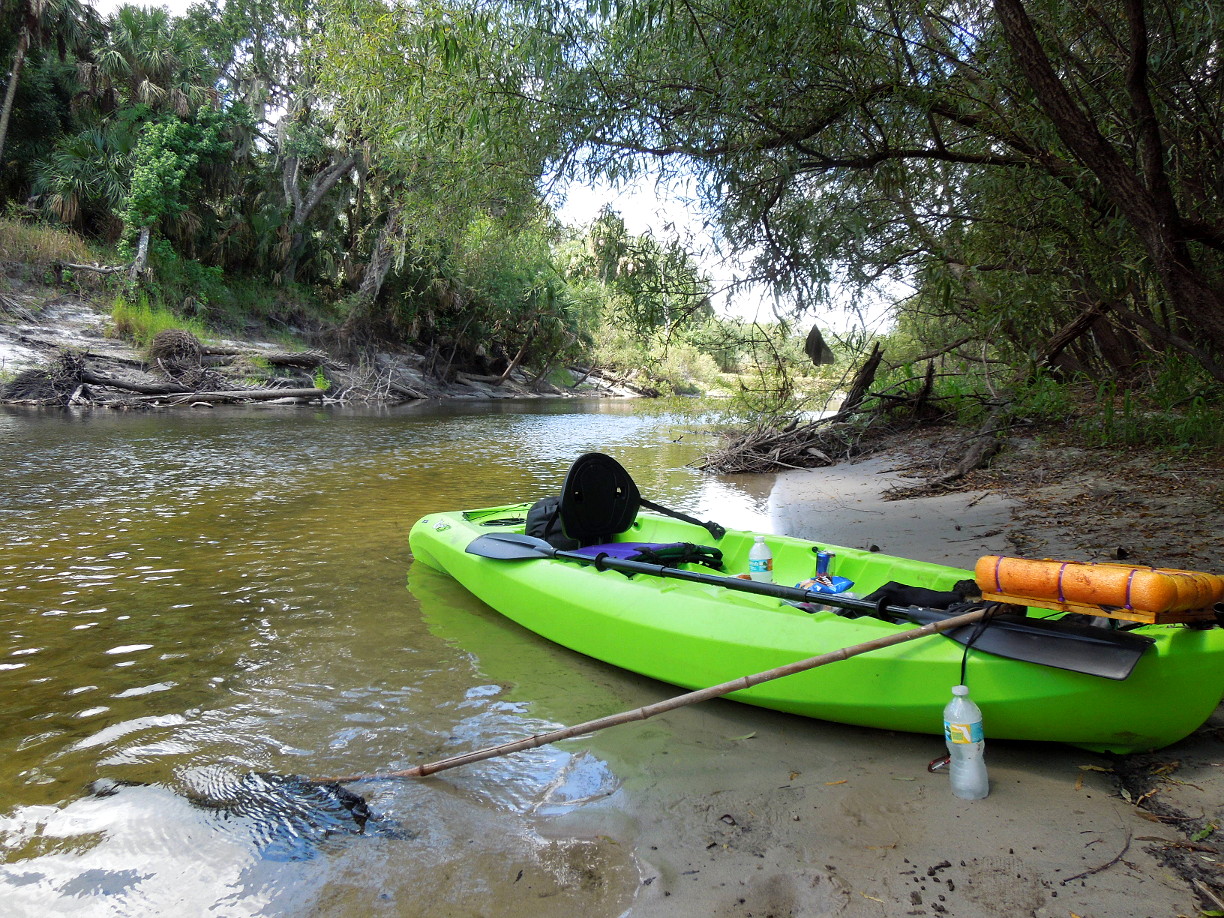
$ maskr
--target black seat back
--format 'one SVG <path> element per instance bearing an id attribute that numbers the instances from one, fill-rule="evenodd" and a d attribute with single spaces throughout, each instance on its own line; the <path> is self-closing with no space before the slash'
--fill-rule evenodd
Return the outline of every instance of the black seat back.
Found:
<path id="1" fill-rule="evenodd" d="M 601 544 L 612 540 L 613 536 L 629 529 L 636 518 L 641 505 L 640 492 L 628 472 L 613 458 L 601 453 L 585 453 L 575 460 L 566 477 L 562 489 L 559 517 L 565 535 L 580 542 L 583 546 Z"/>

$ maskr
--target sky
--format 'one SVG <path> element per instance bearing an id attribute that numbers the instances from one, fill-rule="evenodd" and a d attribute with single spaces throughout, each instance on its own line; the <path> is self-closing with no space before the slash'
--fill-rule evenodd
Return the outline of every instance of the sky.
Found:
<path id="1" fill-rule="evenodd" d="M 564 203 L 553 205 L 564 224 L 579 226 L 589 224 L 607 204 L 621 215 L 629 232 L 635 235 L 651 234 L 660 242 L 678 240 L 712 280 L 715 291 L 714 302 L 718 311 L 753 319 L 761 300 L 760 294 L 739 295 L 733 303 L 723 292 L 735 279 L 737 266 L 715 250 L 714 240 L 702 214 L 692 202 L 692 191 L 670 193 L 647 176 L 638 181 L 617 187 L 599 183 L 590 185 L 571 184 L 564 189 Z M 759 318 L 769 319 L 768 309 Z"/>
<path id="2" fill-rule="evenodd" d="M 158 2 L 151 0 L 147 3 L 142 0 L 90 0 L 92 6 L 102 14 L 106 16 L 121 6 L 128 5 L 135 5 L 143 7 L 163 7 L 169 10 L 173 15 L 182 15 L 195 0 L 162 0 Z"/>

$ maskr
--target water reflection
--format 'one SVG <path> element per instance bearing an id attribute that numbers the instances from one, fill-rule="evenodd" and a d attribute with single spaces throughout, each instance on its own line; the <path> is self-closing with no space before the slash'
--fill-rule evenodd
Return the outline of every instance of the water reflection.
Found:
<path id="1" fill-rule="evenodd" d="M 621 794 L 623 750 L 616 741 L 571 744 L 477 765 L 429 782 L 377 782 L 363 787 L 378 825 L 395 825 L 396 832 L 354 834 L 286 816 L 273 829 L 232 806 L 199 806 L 214 781 L 250 794 L 243 775 L 349 774 L 399 768 L 656 700 L 657 686 L 546 644 L 499 619 L 446 578 L 413 569 L 413 592 L 405 589 L 410 524 L 431 509 L 484 506 L 556 492 L 572 459 L 590 449 L 616 455 L 650 499 L 731 526 L 762 526 L 767 494 L 742 482 L 707 479 L 686 466 L 706 448 L 704 416 L 661 406 L 612 402 L 533 401 L 417 406 L 396 411 L 283 413 L 224 409 L 202 414 L 87 414 L 0 411 L 0 461 L 8 474 L 0 508 L 4 545 L 0 561 L 0 894 L 8 914 L 299 913 L 345 911 L 376 893 L 394 914 L 430 914 L 409 892 L 425 884 L 459 913 L 496 906 L 489 877 L 513 858 L 537 889 L 558 890 L 536 914 L 620 913 L 636 882 L 630 854 L 600 841 L 541 839 L 534 821 Z M 611 880 L 596 893 L 563 880 L 577 861 L 597 863 Z M 108 797 L 88 792 L 100 778 L 114 783 Z"/>

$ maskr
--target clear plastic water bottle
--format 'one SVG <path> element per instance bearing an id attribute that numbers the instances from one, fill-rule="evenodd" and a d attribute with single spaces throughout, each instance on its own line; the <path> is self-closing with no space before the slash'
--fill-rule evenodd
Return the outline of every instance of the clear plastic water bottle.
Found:
<path id="1" fill-rule="evenodd" d="M 763 582 L 773 582 L 773 562 L 772 555 L 762 536 L 757 536 L 749 554 L 749 575 L 752 580 Z"/>
<path id="2" fill-rule="evenodd" d="M 986 797 L 989 791 L 989 783 L 984 757 L 985 747 L 981 712 L 977 705 L 969 698 L 967 686 L 958 685 L 952 688 L 953 698 L 944 708 L 944 720 L 945 737 L 950 756 L 949 768 L 952 791 L 957 798 L 973 800 Z"/>

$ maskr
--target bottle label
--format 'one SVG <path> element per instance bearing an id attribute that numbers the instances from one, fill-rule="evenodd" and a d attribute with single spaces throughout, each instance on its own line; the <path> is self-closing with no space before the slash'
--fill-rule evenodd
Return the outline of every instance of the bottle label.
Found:
<path id="1" fill-rule="evenodd" d="M 956 744 L 972 744 L 984 741 L 984 735 L 981 721 L 965 724 L 945 722 L 945 737 L 948 742 Z"/>
<path id="2" fill-rule="evenodd" d="M 763 573 L 772 571 L 773 567 L 772 557 L 763 559 L 749 559 L 749 569 L 750 573 Z"/>

